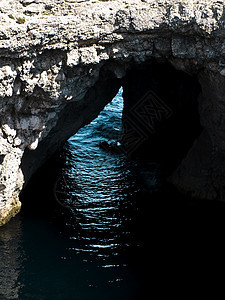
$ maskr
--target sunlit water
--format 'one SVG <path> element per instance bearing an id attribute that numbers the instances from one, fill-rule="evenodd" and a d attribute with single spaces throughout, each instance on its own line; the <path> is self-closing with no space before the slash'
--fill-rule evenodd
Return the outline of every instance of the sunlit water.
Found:
<path id="1" fill-rule="evenodd" d="M 193 280 L 198 272 L 208 271 L 210 259 L 207 260 L 207 268 L 205 268 L 205 258 L 211 243 L 218 247 L 220 239 L 215 238 L 214 228 L 225 228 L 224 207 L 207 203 L 195 202 L 180 195 L 164 183 L 162 167 L 157 163 L 140 158 L 129 158 L 122 154 L 109 153 L 98 146 L 103 141 L 112 142 L 120 139 L 122 110 L 123 106 L 121 89 L 113 100 L 92 123 L 83 128 L 67 142 L 63 150 L 55 159 L 64 163 L 53 185 L 31 205 L 32 209 L 24 212 L 15 218 L 7 225 L 0 229 L 0 299 L 73 299 L 77 300 L 96 299 L 120 299 L 130 300 L 155 299 L 154 295 L 166 294 L 170 291 L 175 292 L 186 282 L 189 287 L 193 285 Z M 49 198 L 53 198 L 52 207 L 47 208 Z M 32 203 L 34 195 L 27 202 Z M 187 276 L 190 271 L 192 277 Z"/>

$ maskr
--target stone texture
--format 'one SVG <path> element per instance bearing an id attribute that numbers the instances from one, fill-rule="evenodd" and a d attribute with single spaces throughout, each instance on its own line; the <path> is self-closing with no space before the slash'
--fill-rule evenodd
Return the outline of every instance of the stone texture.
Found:
<path id="1" fill-rule="evenodd" d="M 6 187 L 0 190 L 0 224 L 4 223 L 19 210 L 18 197 L 19 192 L 39 165 L 45 161 L 67 138 L 93 119 L 116 92 L 120 82 L 131 62 L 138 64 L 143 63 L 154 57 L 158 62 L 168 62 L 177 69 L 198 76 L 202 87 L 199 109 L 202 125 L 206 133 L 195 144 L 172 178 L 176 185 L 196 195 L 201 195 L 205 198 L 216 199 L 221 195 L 222 163 L 225 148 L 224 141 L 224 118 L 225 42 L 224 38 L 225 28 L 224 1 L 208 0 L 158 0 L 128 0 L 96 1 L 30 0 L 12 1 L 0 0 L 0 154 L 1 160 L 0 183 Z M 195 162 L 199 161 L 204 143 L 208 144 L 207 157 L 198 168 Z M 206 172 L 202 167 L 212 154 L 220 163 L 207 164 Z M 204 188 L 207 182 L 209 193 Z"/>

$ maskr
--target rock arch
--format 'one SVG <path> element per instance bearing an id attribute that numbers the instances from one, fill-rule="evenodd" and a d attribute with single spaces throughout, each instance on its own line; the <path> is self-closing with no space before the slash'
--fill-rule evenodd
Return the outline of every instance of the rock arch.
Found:
<path id="1" fill-rule="evenodd" d="M 198 197 L 210 199 L 223 199 L 224 195 L 223 179 L 224 175 L 223 161 L 225 147 L 224 138 L 225 55 L 224 48 L 224 6 L 221 2 L 201 0 L 197 3 L 193 1 L 172 1 L 133 0 L 128 4 L 124 1 L 113 1 L 85 4 L 77 4 L 72 14 L 65 15 L 63 10 L 58 8 L 55 14 L 28 15 L 24 24 L 18 24 L 7 16 L 7 12 L 1 12 L 1 16 L 4 20 L 4 29 L 0 34 L 0 154 L 1 159 L 0 174 L 0 224 L 3 224 L 19 211 L 20 205 L 18 198 L 19 193 L 38 166 L 42 164 L 64 141 L 81 127 L 91 121 L 114 96 L 126 75 L 130 66 L 147 64 L 152 58 L 161 64 L 166 63 L 179 70 L 198 78 L 202 91 L 199 98 L 199 108 L 200 120 L 203 131 L 171 178 L 175 185 Z M 22 7 L 20 12 L 25 13 Z"/>

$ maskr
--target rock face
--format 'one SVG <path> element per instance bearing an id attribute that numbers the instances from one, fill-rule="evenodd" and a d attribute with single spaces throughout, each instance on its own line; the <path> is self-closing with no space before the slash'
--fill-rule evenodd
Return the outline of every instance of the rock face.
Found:
<path id="1" fill-rule="evenodd" d="M 224 187 L 225 115 L 225 6 L 223 1 L 209 0 L 143 0 L 115 1 L 35 0 L 16 0 L 12 1 L 0 0 L 0 19 L 1 23 L 0 34 L 0 225 L 4 224 L 20 210 L 19 194 L 24 185 L 40 165 L 49 158 L 54 151 L 81 127 L 91 121 L 116 94 L 131 65 L 144 65 L 153 59 L 159 64 L 169 63 L 175 69 L 197 77 L 201 87 L 199 98 L 199 114 L 203 131 L 196 140 L 185 158 L 171 177 L 171 181 L 180 188 L 197 197 L 212 199 L 224 199 Z"/>

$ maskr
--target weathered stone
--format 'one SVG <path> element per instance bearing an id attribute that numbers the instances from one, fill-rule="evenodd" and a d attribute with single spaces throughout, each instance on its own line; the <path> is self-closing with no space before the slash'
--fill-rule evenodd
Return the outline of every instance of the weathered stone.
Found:
<path id="1" fill-rule="evenodd" d="M 193 146 L 186 158 L 172 177 L 175 184 L 195 195 L 216 200 L 221 194 L 221 183 L 223 176 L 223 157 L 225 150 L 224 135 L 225 129 L 224 120 L 225 94 L 224 70 L 225 64 L 224 37 L 225 31 L 224 2 L 215 0 L 159 0 L 76 1 L 68 0 L 49 1 L 34 0 L 12 1 L 0 0 L 0 157 L 4 157 L 0 164 L 0 183 L 6 187 L 0 191 L 0 225 L 4 223 L 19 210 L 20 205 L 18 199 L 19 192 L 35 171 L 64 141 L 81 127 L 91 121 L 112 98 L 118 89 L 130 63 L 142 64 L 155 57 L 159 62 L 168 62 L 177 69 L 198 76 L 202 89 L 199 108 L 201 122 L 205 132 Z M 202 161 L 201 156 L 204 143 L 207 145 L 206 158 Z M 217 162 L 206 163 L 207 167 L 203 164 L 209 161 L 212 153 Z M 19 22 L 18 17 L 24 18 L 24 22 Z"/>

